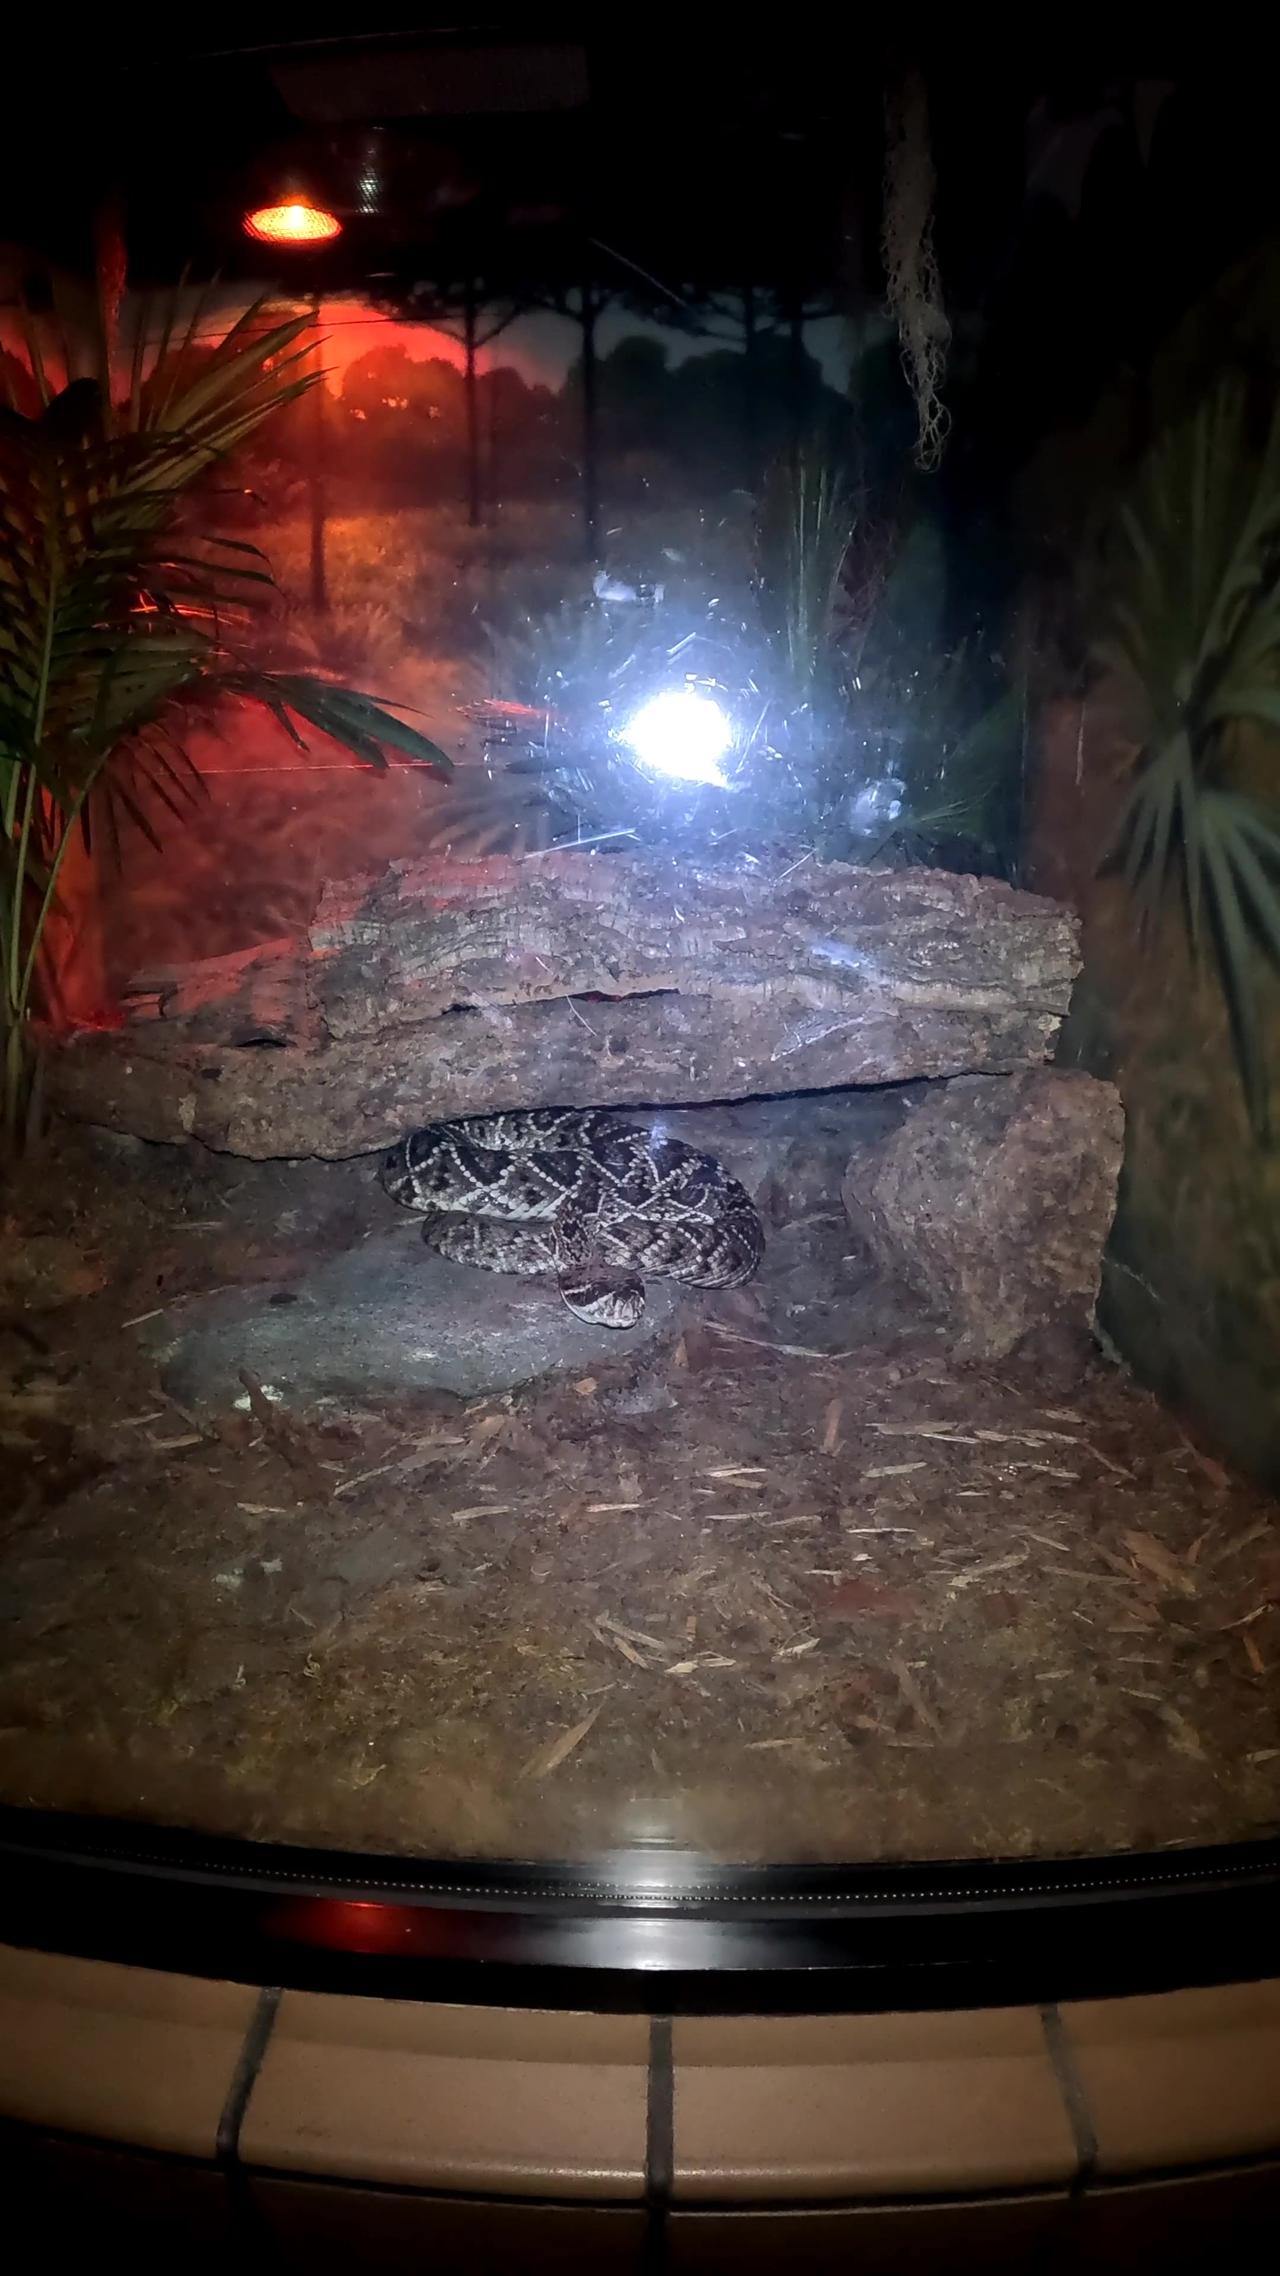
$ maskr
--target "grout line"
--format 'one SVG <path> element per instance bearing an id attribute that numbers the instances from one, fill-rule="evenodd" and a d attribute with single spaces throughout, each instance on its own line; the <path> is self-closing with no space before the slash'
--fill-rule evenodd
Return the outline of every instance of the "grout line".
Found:
<path id="1" fill-rule="evenodd" d="M 1091 2183 L 1096 2174 L 1099 2145 L 1086 2090 L 1057 2003 L 1041 2006 L 1039 2011 L 1048 2056 L 1073 2135 L 1077 2158 L 1077 2171 L 1072 2184 L 1072 2195 L 1077 2194 Z"/>
<path id="2" fill-rule="evenodd" d="M 652 2276 L 667 2265 L 667 2223 L 673 2187 L 674 2155 L 674 2084 L 672 2019 L 668 2016 L 650 2017 L 647 2083 L 645 2181 L 646 2223 L 643 2246 L 643 2268 Z"/>
<path id="3" fill-rule="evenodd" d="M 279 1987 L 264 1987 L 260 1993 L 234 2068 L 217 2129 L 216 2156 L 220 2165 L 237 2166 L 239 2161 L 239 2138 L 248 2104 L 269 2044 L 282 1994 Z"/>

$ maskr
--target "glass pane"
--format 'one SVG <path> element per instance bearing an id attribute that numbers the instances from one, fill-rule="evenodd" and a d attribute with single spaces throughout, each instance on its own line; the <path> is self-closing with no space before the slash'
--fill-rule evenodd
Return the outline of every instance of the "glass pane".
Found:
<path id="1" fill-rule="evenodd" d="M 1212 81 L 989 84 L 973 66 L 869 83 L 831 110 L 816 48 L 717 73 L 718 104 L 637 30 L 638 55 L 403 44 L 228 60 L 143 132 L 125 94 L 108 135 L 125 216 L 99 214 L 93 317 L 90 166 L 71 167 L 54 213 L 12 169 L 6 233 L 30 247 L 4 318 L 3 631 L 8 1196 L 1 1273 L 0 1800 L 341 1849 L 575 1862 L 653 1844 L 768 1864 L 1078 1855 L 1250 1838 L 1276 1829 L 1280 1288 L 1274 1107 L 1280 434 L 1275 422 L 1274 188 Z M 1210 174 L 1228 183 L 1189 242 L 1186 204 Z"/>

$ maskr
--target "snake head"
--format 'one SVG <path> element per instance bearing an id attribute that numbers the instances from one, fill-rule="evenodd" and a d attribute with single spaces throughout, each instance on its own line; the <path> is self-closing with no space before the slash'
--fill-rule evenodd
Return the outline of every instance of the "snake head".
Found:
<path id="1" fill-rule="evenodd" d="M 400 1203 L 411 1205 L 415 1198 L 414 1184 L 409 1164 L 407 1146 L 402 1142 L 382 1156 L 378 1172 L 379 1182 L 390 1197 Z"/>

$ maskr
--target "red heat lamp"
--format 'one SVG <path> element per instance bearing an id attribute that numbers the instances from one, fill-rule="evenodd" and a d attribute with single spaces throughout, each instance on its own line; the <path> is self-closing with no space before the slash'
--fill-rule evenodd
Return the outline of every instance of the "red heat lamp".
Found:
<path id="1" fill-rule="evenodd" d="M 245 215 L 243 225 L 245 232 L 258 241 L 276 245 L 307 245 L 331 241 L 341 233 L 342 224 L 335 214 L 317 205 L 307 196 L 295 195 L 280 203 L 261 207 Z"/>

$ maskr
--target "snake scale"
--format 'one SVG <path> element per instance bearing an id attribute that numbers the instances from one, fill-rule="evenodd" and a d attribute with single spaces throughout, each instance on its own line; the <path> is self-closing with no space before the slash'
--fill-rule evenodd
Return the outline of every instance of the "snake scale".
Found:
<path id="1" fill-rule="evenodd" d="M 710 1289 L 735 1286 L 753 1276 L 765 1246 L 761 1221 L 745 1189 L 714 1159 L 663 1133 L 626 1125 L 597 1110 L 535 1109 L 463 1118 L 414 1130 L 383 1158 L 383 1187 L 398 1202 L 426 1213 L 422 1236 L 429 1246 L 457 1262 L 520 1275 L 554 1275 L 568 1310 L 590 1323 L 620 1329 L 635 1325 L 645 1306 L 644 1278 L 663 1277 Z"/>

